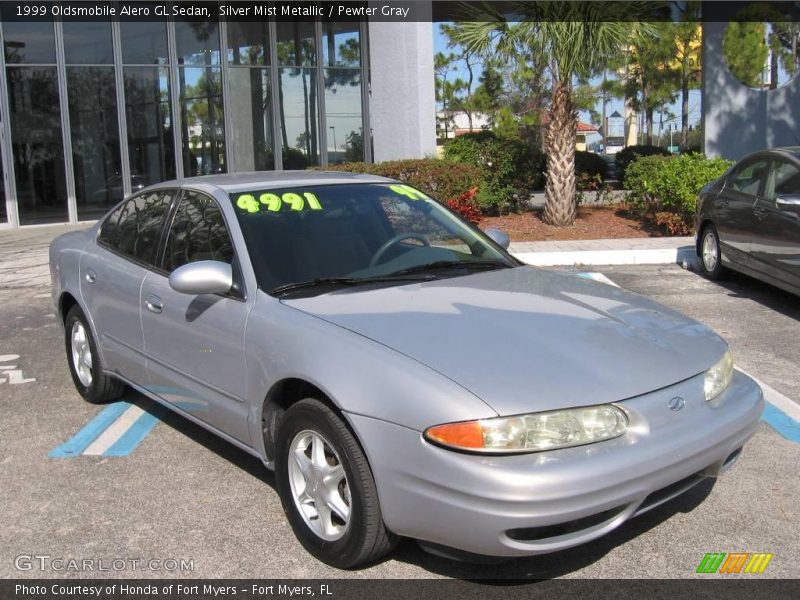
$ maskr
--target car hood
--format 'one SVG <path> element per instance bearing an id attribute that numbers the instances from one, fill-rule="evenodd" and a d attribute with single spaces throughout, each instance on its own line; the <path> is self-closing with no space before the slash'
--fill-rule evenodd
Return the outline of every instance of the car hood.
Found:
<path id="1" fill-rule="evenodd" d="M 283 300 L 290 306 L 367 337 L 419 361 L 471 391 L 501 415 L 619 401 L 665 387 L 703 372 L 720 358 L 728 345 L 703 325 L 650 300 L 609 285 L 573 276 L 526 267 L 517 267 L 422 283 L 368 290 L 350 289 L 308 298 Z"/>

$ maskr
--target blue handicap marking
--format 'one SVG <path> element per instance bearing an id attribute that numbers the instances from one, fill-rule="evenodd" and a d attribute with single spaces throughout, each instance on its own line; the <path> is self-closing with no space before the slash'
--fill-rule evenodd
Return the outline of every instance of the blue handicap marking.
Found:
<path id="1" fill-rule="evenodd" d="M 114 433 L 114 439 L 109 440 L 110 445 L 100 453 L 93 453 L 101 456 L 116 457 L 129 455 L 147 436 L 161 419 L 165 411 L 160 405 L 149 400 L 144 403 L 135 404 L 124 400 L 108 405 L 71 438 L 51 451 L 48 456 L 52 458 L 70 458 L 80 456 L 109 429 L 115 426 L 119 431 Z M 118 425 L 119 420 L 131 409 L 137 410 L 141 406 L 142 413 L 132 422 L 126 426 Z"/>
<path id="2" fill-rule="evenodd" d="M 126 456 L 132 452 L 147 436 L 158 423 L 166 411 L 162 406 L 156 403 L 152 403 L 147 409 L 121 437 L 103 453 L 103 456 L 110 456 L 117 457 Z"/>
<path id="3" fill-rule="evenodd" d="M 773 405 L 767 402 L 761 419 L 771 426 L 776 432 L 786 439 L 796 443 L 800 443 L 800 423 Z"/>

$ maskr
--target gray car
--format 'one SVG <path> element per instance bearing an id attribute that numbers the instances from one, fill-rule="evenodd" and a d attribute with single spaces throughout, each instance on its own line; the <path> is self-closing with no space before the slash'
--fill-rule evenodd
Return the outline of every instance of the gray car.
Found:
<path id="1" fill-rule="evenodd" d="M 734 368 L 727 343 L 704 326 L 647 299 L 604 284 L 524 266 L 506 252 L 508 237 L 474 228 L 418 190 L 396 181 L 365 175 L 286 172 L 211 176 L 155 185 L 123 201 L 91 229 L 57 237 L 50 249 L 53 300 L 64 327 L 68 363 L 77 389 L 88 402 L 114 401 L 128 385 L 262 460 L 275 474 L 286 516 L 306 550 L 321 560 L 344 569 L 378 559 L 405 535 L 438 552 L 510 557 L 553 552 L 592 540 L 729 468 L 756 427 L 764 404 L 759 386 Z"/>
<path id="2" fill-rule="evenodd" d="M 696 218 L 696 247 L 704 273 L 712 279 L 718 279 L 725 275 L 726 268 L 736 270 L 796 294 L 800 294 L 800 145 L 759 152 L 743 159 L 718 180 L 707 185 L 700 193 Z"/>

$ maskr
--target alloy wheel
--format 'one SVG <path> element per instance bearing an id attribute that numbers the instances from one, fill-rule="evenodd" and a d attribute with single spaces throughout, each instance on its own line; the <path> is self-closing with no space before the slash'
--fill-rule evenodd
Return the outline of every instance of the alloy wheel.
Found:
<path id="1" fill-rule="evenodd" d="M 317 536 L 326 541 L 334 541 L 340 539 L 346 532 L 350 521 L 351 507 L 351 495 L 344 467 L 338 455 L 329 442 L 318 431 L 304 430 L 297 434 L 290 445 L 288 457 L 288 472 L 292 495 L 295 505 L 306 524 Z"/>
<path id="2" fill-rule="evenodd" d="M 92 370 L 92 366 L 93 362 L 91 348 L 87 332 L 83 324 L 79 321 L 75 321 L 72 326 L 71 331 L 71 347 L 72 363 L 75 371 L 81 384 L 87 388 L 91 387 L 93 379 Z"/>

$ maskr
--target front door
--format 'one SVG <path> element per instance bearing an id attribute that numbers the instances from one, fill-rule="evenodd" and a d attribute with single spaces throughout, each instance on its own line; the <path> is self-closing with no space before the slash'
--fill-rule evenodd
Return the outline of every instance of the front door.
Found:
<path id="1" fill-rule="evenodd" d="M 235 255 L 224 219 L 216 200 L 200 192 L 188 190 L 183 192 L 167 235 L 160 269 L 148 273 L 142 286 L 141 305 L 145 352 L 148 358 L 149 390 L 175 406 L 245 444 L 250 444 L 247 422 L 246 387 L 244 345 L 246 320 L 252 305 L 236 294 L 189 295 L 174 291 L 169 285 L 168 276 L 175 268 L 200 260 L 217 260 L 232 264 L 235 260 Z"/>
<path id="2" fill-rule="evenodd" d="M 757 158 L 739 165 L 730 175 L 714 204 L 713 219 L 718 231 L 723 254 L 730 260 L 741 263 L 750 264 L 749 254 L 753 229 L 755 222 L 753 211 L 754 206 L 762 192 L 769 162 L 768 158 Z"/>
<path id="3" fill-rule="evenodd" d="M 753 267 L 773 277 L 800 288 L 800 216 L 796 207 L 783 207 L 777 202 L 781 196 L 800 195 L 800 167 L 787 161 L 777 159 L 772 161 L 763 199 L 759 199 L 756 207 L 757 223 L 754 233 L 751 250 L 754 260 Z"/>
<path id="4" fill-rule="evenodd" d="M 97 238 L 95 251 L 84 254 L 80 264 L 81 292 L 92 319 L 97 341 L 107 369 L 121 375 L 136 384 L 142 385 L 147 381 L 139 309 L 139 296 L 141 285 L 149 269 L 153 267 L 164 221 L 175 190 L 158 190 L 135 196 L 124 202 L 109 215 L 102 224 Z"/>

